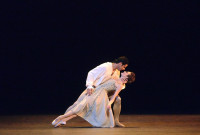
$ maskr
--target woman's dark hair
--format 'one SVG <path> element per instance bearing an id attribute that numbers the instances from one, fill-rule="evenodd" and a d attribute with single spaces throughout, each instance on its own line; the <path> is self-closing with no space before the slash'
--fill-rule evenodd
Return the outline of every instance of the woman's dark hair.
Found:
<path id="1" fill-rule="evenodd" d="M 135 73 L 134 72 L 130 72 L 130 75 L 126 76 L 128 77 L 128 79 L 127 83 L 131 83 L 135 81 Z"/>
<path id="2" fill-rule="evenodd" d="M 123 56 L 122 56 L 118 58 L 113 61 L 113 63 L 118 63 L 122 62 L 122 65 L 126 65 L 127 64 L 128 66 L 129 62 L 129 61 L 127 57 Z"/>

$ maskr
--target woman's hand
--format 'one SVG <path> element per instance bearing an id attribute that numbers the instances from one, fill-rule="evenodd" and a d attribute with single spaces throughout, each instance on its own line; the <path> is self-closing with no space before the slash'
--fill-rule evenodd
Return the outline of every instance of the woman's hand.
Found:
<path id="1" fill-rule="evenodd" d="M 108 111 L 110 108 L 111 110 L 111 105 L 109 103 L 107 106 Z"/>

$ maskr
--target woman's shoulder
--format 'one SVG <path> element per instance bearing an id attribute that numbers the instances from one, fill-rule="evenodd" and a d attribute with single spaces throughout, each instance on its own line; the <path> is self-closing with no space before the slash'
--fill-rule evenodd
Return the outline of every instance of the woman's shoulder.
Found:
<path id="1" fill-rule="evenodd" d="M 109 82 L 115 84 L 117 83 L 116 79 L 110 79 Z"/>
<path id="2" fill-rule="evenodd" d="M 116 80 L 112 81 L 114 82 L 116 89 L 123 89 L 124 86 L 125 85 L 120 82 Z"/>
<path id="3" fill-rule="evenodd" d="M 123 86 L 120 82 L 115 79 L 110 79 L 104 84 L 108 84 L 111 85 L 115 87 L 115 89 L 120 88 L 122 87 L 123 89 Z"/>

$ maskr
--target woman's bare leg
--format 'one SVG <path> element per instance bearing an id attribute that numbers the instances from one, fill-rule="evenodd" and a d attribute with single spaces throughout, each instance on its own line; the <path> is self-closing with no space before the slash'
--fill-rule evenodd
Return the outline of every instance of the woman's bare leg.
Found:
<path id="1" fill-rule="evenodd" d="M 68 112 L 63 115 L 58 116 L 52 123 L 52 125 L 56 125 L 58 122 L 67 117 L 69 117 L 74 115 L 76 114 L 71 111 Z"/>
<path id="2" fill-rule="evenodd" d="M 62 122 L 66 122 L 72 119 L 73 118 L 77 117 L 77 115 L 72 115 L 66 118 L 62 119 Z"/>
<path id="3" fill-rule="evenodd" d="M 72 115 L 59 121 L 55 126 L 56 127 L 60 126 L 63 122 L 66 122 L 72 119 L 73 118 L 74 118 L 78 115 Z"/>

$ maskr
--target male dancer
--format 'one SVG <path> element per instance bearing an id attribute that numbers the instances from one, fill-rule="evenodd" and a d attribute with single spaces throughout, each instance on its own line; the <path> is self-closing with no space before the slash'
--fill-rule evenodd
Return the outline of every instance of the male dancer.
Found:
<path id="1" fill-rule="evenodd" d="M 111 63 L 112 62 L 107 62 L 100 65 L 93 69 L 88 72 L 87 81 L 86 79 L 87 94 L 90 95 L 93 93 L 94 89 L 94 88 L 108 80 L 112 78 L 114 79 L 118 79 L 120 76 L 120 71 L 125 70 L 129 63 L 128 59 L 124 56 L 122 56 L 116 59 Z M 121 98 L 118 96 L 115 101 L 114 103 L 113 110 L 114 112 L 115 126 L 122 127 L 126 127 L 121 123 L 119 121 L 119 117 L 121 110 Z M 108 95 L 109 96 L 113 95 L 112 94 L 112 93 Z"/>

